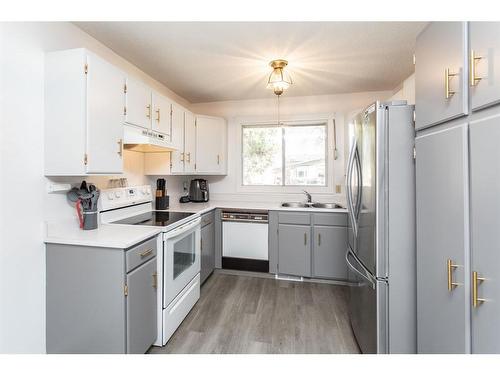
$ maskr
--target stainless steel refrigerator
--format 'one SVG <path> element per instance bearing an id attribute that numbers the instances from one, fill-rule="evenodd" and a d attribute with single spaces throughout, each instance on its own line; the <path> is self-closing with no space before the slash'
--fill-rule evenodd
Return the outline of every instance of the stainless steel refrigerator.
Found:
<path id="1" fill-rule="evenodd" d="M 376 102 L 354 117 L 350 123 L 350 148 L 346 171 L 346 197 L 349 215 L 347 261 L 351 281 L 349 303 L 351 325 L 362 353 L 416 353 L 416 269 L 415 216 L 415 183 L 413 106 L 406 105 L 404 101 L 387 103 Z"/>

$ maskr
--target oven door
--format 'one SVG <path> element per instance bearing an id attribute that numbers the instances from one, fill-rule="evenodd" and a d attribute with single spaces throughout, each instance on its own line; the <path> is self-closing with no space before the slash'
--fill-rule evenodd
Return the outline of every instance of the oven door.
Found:
<path id="1" fill-rule="evenodd" d="M 201 232 L 200 226 L 201 218 L 198 218 L 168 232 L 164 235 L 163 258 L 164 269 L 163 272 L 164 277 L 163 282 L 163 308 L 166 308 L 169 304 L 196 275 L 200 272 Z"/>

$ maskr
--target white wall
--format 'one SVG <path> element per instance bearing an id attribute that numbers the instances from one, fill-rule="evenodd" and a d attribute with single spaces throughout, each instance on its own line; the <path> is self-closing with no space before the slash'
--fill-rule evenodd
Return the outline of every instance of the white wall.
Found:
<path id="1" fill-rule="evenodd" d="M 413 74 L 404 80 L 395 93 L 391 96 L 390 100 L 406 100 L 410 104 L 415 105 L 415 75 Z"/>
<path id="2" fill-rule="evenodd" d="M 88 48 L 127 72 L 183 105 L 190 105 L 185 100 L 179 97 L 72 24 L 68 23 L 0 23 L 0 198 L 0 352 L 45 353 L 45 254 L 43 242 L 43 221 L 49 219 L 74 217 L 74 212 L 67 202 L 64 194 L 47 194 L 45 189 L 48 181 L 43 175 L 44 100 L 43 95 L 44 71 L 44 53 L 48 51 L 82 47 Z M 127 153 L 125 160 L 126 175 L 132 183 L 147 182 L 142 173 L 142 154 Z M 94 178 L 100 187 L 106 184 L 108 178 Z M 62 181 L 77 182 L 82 178 L 71 178 Z"/>
<path id="3" fill-rule="evenodd" d="M 240 184 L 238 169 L 241 158 L 239 154 L 239 127 L 242 119 L 252 118 L 263 121 L 270 120 L 277 121 L 277 98 L 269 91 L 269 99 L 263 99 L 192 104 L 190 108 L 192 112 L 216 116 L 222 116 L 228 120 L 228 177 L 207 177 L 210 184 L 212 198 L 255 200 L 269 200 L 273 201 L 303 199 L 303 195 L 298 187 L 293 193 L 244 193 L 238 188 Z M 382 91 L 347 94 L 295 97 L 288 96 L 284 94 L 280 100 L 280 119 L 314 118 L 318 115 L 335 115 L 337 127 L 337 144 L 339 159 L 333 163 L 333 183 L 329 188 L 329 192 L 314 194 L 316 199 L 342 201 L 342 194 L 338 196 L 334 194 L 335 185 L 341 185 L 343 192 L 344 178 L 344 144 L 343 140 L 344 128 L 344 122 L 347 118 L 347 114 L 355 110 L 363 108 L 375 100 L 384 100 L 393 94 L 392 92 Z M 332 149 L 332 138 L 328 147 Z"/>

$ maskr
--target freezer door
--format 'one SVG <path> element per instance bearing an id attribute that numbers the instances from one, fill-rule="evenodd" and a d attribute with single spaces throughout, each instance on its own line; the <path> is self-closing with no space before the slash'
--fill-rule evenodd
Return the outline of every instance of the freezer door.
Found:
<path id="1" fill-rule="evenodd" d="M 346 260 L 348 265 L 349 279 L 353 282 L 350 286 L 350 292 L 349 305 L 351 325 L 358 344 L 363 353 L 387 353 L 386 336 L 386 307 L 387 284 L 374 279 L 360 262 L 349 247 L 346 254 Z"/>

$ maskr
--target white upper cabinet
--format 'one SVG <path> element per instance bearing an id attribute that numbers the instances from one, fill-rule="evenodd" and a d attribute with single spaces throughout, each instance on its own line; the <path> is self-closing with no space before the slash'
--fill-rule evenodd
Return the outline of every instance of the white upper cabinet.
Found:
<path id="1" fill-rule="evenodd" d="M 184 172 L 187 174 L 192 174 L 197 171 L 196 146 L 196 128 L 195 117 L 193 113 L 187 111 L 185 112 L 184 137 Z M 202 157 L 202 155 L 199 156 Z"/>
<path id="2" fill-rule="evenodd" d="M 116 172 L 121 173 L 123 169 L 123 106 L 124 98 L 122 89 L 124 81 L 124 75 L 112 65 L 90 53 L 87 57 L 88 70 L 87 77 L 87 151 L 88 155 L 87 173 L 107 173 Z"/>
<path id="3" fill-rule="evenodd" d="M 500 102 L 500 22 L 469 22 L 469 38 L 470 42 L 469 55 L 469 82 L 472 110 L 478 110 Z"/>
<path id="4" fill-rule="evenodd" d="M 151 129 L 151 122 L 153 111 L 151 100 L 152 98 L 152 92 L 150 88 L 143 84 L 130 78 L 127 78 L 126 87 L 126 109 L 125 122 L 129 124 L 148 129 Z"/>
<path id="5" fill-rule="evenodd" d="M 433 22 L 427 26 L 417 38 L 415 55 L 416 59 L 416 103 L 415 107 L 416 113 L 416 128 L 420 129 L 468 114 L 468 75 L 467 52 L 467 22 Z"/>
<path id="6" fill-rule="evenodd" d="M 156 131 L 165 135 L 171 135 L 171 114 L 172 110 L 171 108 L 172 104 L 169 99 L 153 91 L 152 96 L 153 115 L 152 122 L 152 130 Z"/>
<path id="7" fill-rule="evenodd" d="M 203 116 L 198 115 L 196 118 L 196 153 L 197 157 L 196 164 L 197 172 L 209 174 L 224 174 L 226 162 L 225 160 L 226 134 L 226 123 L 224 119 L 215 117 Z"/>
<path id="8" fill-rule="evenodd" d="M 47 53 L 45 64 L 45 175 L 72 175 L 79 176 L 89 174 L 119 174 L 123 172 L 122 149 L 124 110 L 124 93 L 125 75 L 120 70 L 88 51 L 82 48 Z"/>
<path id="9" fill-rule="evenodd" d="M 185 154 L 184 151 L 184 119 L 185 109 L 175 103 L 173 103 L 172 106 L 171 122 L 172 136 L 172 146 L 179 151 L 172 151 L 170 161 L 171 169 L 171 173 L 183 173 L 184 171 Z"/>

